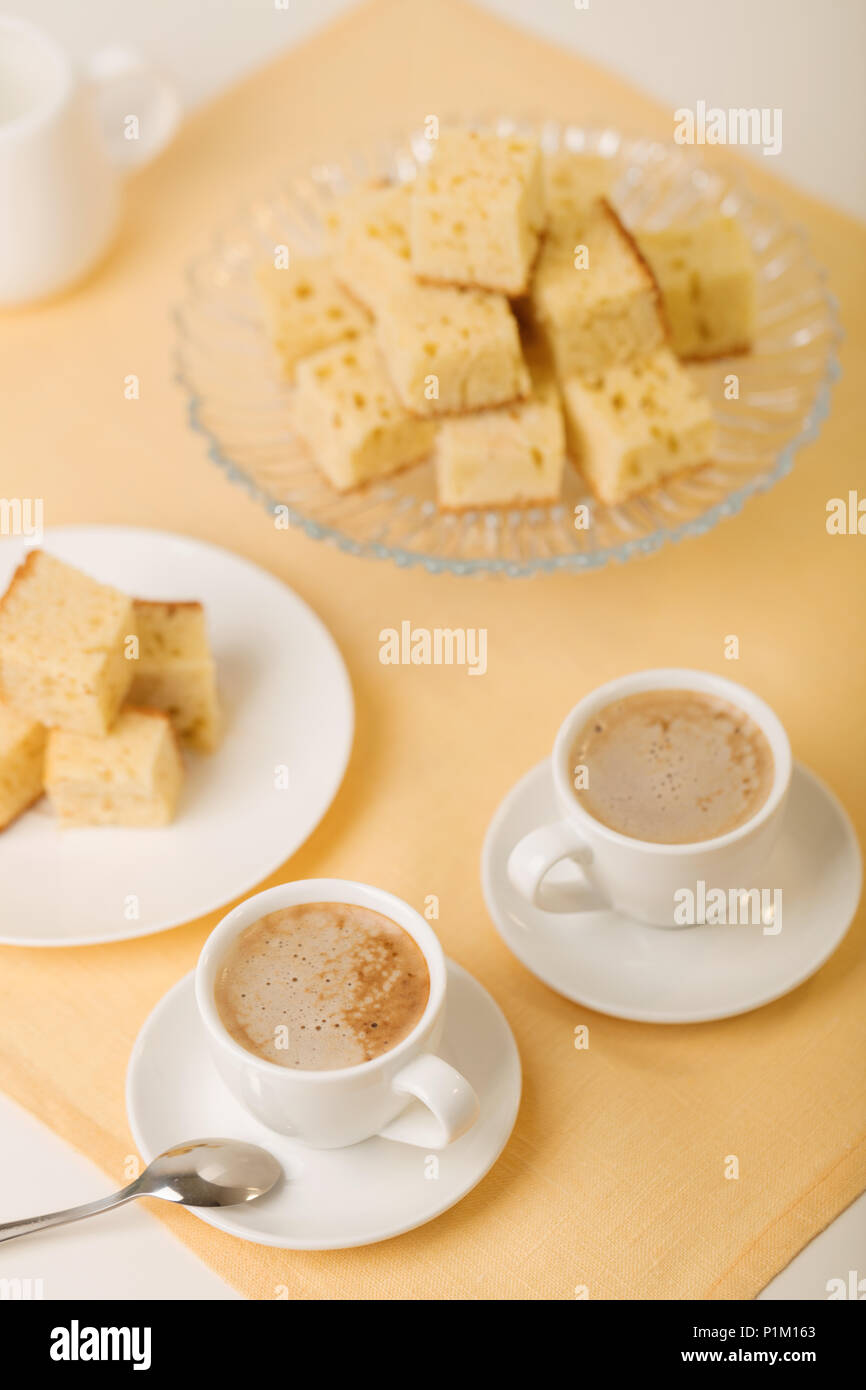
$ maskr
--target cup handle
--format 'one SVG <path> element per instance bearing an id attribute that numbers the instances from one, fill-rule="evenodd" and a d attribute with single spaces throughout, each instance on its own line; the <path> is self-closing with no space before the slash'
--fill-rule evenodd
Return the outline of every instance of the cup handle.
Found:
<path id="1" fill-rule="evenodd" d="M 99 118 L 109 155 L 116 167 L 125 172 L 141 167 L 156 157 L 175 135 L 181 121 L 182 107 L 179 95 L 173 85 L 159 73 L 134 49 L 123 46 L 113 46 L 94 53 L 86 67 L 94 91 Z"/>
<path id="2" fill-rule="evenodd" d="M 424 1054 L 410 1062 L 395 1076 L 392 1086 L 398 1093 L 414 1097 L 419 1104 L 411 1105 L 379 1132 L 381 1137 L 435 1150 L 444 1148 L 465 1133 L 476 1120 L 480 1107 L 477 1095 L 466 1079 L 455 1069 L 436 1055 Z"/>
<path id="3" fill-rule="evenodd" d="M 578 913 L 602 909 L 609 906 L 609 902 L 589 881 L 583 873 L 583 883 L 564 885 L 544 884 L 545 877 L 555 865 L 568 858 L 583 871 L 592 863 L 592 849 L 568 822 L 562 821 L 530 831 L 510 852 L 507 867 L 508 878 L 517 892 L 535 907 L 547 912 Z"/>

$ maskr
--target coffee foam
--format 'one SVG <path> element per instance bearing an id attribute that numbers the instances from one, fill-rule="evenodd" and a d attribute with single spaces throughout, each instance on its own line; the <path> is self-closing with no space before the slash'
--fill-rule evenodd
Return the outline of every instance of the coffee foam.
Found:
<path id="1" fill-rule="evenodd" d="M 322 903 L 296 905 L 271 913 L 245 929 L 234 942 L 221 967 L 215 987 L 215 1001 L 222 1022 L 237 1043 L 259 1056 L 288 1068 L 328 1070 L 358 1065 L 394 1048 L 414 1027 L 426 1009 L 430 985 L 428 968 L 421 949 L 400 926 L 376 911 L 355 905 Z"/>
<path id="2" fill-rule="evenodd" d="M 710 694 L 677 689 L 644 691 L 613 702 L 590 719 L 578 735 L 571 752 L 571 771 L 586 768 L 588 786 L 574 788 L 578 801 L 593 818 L 623 835 L 656 843 L 684 844 L 721 836 L 750 820 L 768 798 L 774 778 L 774 760 L 768 740 L 756 722 L 735 706 Z"/>

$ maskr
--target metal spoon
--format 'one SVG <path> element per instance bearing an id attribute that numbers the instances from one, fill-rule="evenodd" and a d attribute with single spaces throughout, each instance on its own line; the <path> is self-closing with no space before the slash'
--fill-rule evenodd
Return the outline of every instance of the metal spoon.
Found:
<path id="1" fill-rule="evenodd" d="M 275 1157 L 258 1146 L 230 1139 L 213 1138 L 193 1141 L 172 1147 L 154 1159 L 135 1181 L 115 1194 L 83 1205 L 20 1221 L 0 1224 L 0 1242 L 49 1227 L 79 1220 L 123 1204 L 139 1196 L 151 1196 L 194 1207 L 222 1207 L 250 1201 L 268 1192 L 283 1174 Z"/>

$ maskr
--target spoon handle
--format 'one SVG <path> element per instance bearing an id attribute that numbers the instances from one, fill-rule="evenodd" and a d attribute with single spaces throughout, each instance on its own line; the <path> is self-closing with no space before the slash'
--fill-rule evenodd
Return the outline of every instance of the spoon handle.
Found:
<path id="1" fill-rule="evenodd" d="M 15 1222 L 0 1223 L 0 1242 L 26 1235 L 45 1228 L 76 1221 L 116 1207 L 140 1195 L 137 1183 L 132 1183 L 127 1187 L 107 1197 L 82 1205 Z"/>

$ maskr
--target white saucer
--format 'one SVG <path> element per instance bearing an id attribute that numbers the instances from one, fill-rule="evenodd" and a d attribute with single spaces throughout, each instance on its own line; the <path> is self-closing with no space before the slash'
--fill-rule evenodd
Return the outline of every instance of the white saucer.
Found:
<path id="1" fill-rule="evenodd" d="M 441 1055 L 464 1073 L 480 1097 L 480 1116 L 469 1133 L 435 1156 L 418 1147 L 378 1138 L 340 1150 L 314 1151 L 267 1129 L 244 1110 L 223 1086 L 209 1057 L 194 998 L 193 974 L 186 976 L 164 996 L 144 1024 L 129 1059 L 126 1093 L 129 1124 L 141 1157 L 147 1161 L 166 1148 L 191 1137 L 227 1136 L 258 1143 L 273 1153 L 282 1164 L 286 1180 L 265 1197 L 238 1208 L 194 1211 L 196 1216 L 227 1233 L 263 1245 L 302 1250 L 351 1248 L 384 1240 L 424 1224 L 453 1206 L 480 1182 L 502 1152 L 515 1123 L 521 1094 L 521 1070 L 516 1045 L 505 1017 L 486 990 L 460 966 L 448 960 L 447 1020 Z"/>
<path id="2" fill-rule="evenodd" d="M 160 829 L 85 828 L 60 831 L 44 798 L 0 836 L 0 943 L 16 945 L 67 946 L 116 941 L 150 934 L 205 914 L 252 889 L 297 850 L 327 810 L 342 780 L 352 743 L 354 716 L 351 688 L 343 661 L 329 633 L 308 607 L 277 578 L 227 551 L 193 540 L 156 531 L 116 527 L 72 527 L 46 532 L 45 550 L 136 597 L 199 599 L 204 603 L 226 719 L 222 743 L 211 756 L 185 755 L 187 775 L 175 823 Z M 0 541 L 0 593 L 27 549 L 22 540 Z M 276 767 L 288 768 L 288 789 L 275 786 Z"/>
<path id="3" fill-rule="evenodd" d="M 532 828 L 559 819 L 548 761 L 533 768 L 508 794 L 491 820 L 482 852 L 482 886 L 488 910 L 504 942 L 533 974 L 564 996 L 600 1012 L 631 1020 L 660 1023 L 702 1022 L 747 1012 L 786 994 L 818 970 L 842 940 L 856 911 L 861 889 L 861 857 L 853 827 L 838 800 L 812 773 L 796 763 L 783 829 L 762 881 L 782 890 L 783 926 L 778 935 L 764 935 L 760 926 L 705 925 L 674 930 L 646 926 L 612 910 L 575 914 L 545 913 L 527 904 L 507 880 L 506 865 L 511 848 Z M 561 879 L 576 871 L 568 865 L 555 870 Z"/>

